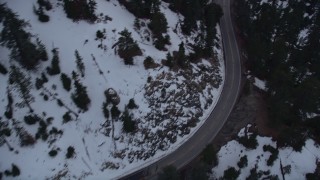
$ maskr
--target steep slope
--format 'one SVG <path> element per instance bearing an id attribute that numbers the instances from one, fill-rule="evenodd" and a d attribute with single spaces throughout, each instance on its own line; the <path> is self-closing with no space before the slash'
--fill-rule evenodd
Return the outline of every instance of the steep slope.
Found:
<path id="1" fill-rule="evenodd" d="M 169 35 L 171 44 L 165 46 L 166 50 L 161 51 L 154 47 L 151 31 L 147 24 L 151 21 L 147 19 L 139 19 L 141 26 L 140 30 L 135 27 L 134 23 L 136 18 L 130 13 L 117 1 L 97 1 L 95 13 L 99 16 L 95 22 L 79 21 L 73 21 L 66 17 L 62 1 L 52 2 L 52 9 L 44 12 L 50 17 L 50 21 L 45 23 L 38 21 L 38 16 L 33 13 L 33 6 L 37 6 L 37 1 L 23 2 L 16 0 L 6 1 L 6 6 L 31 25 L 24 29 L 34 35 L 31 41 L 35 42 L 37 37 L 45 45 L 48 56 L 48 61 L 40 62 L 35 70 L 26 70 L 10 56 L 11 49 L 5 46 L 0 47 L 1 63 L 10 73 L 0 75 L 1 108 L 0 113 L 1 127 L 1 140 L 0 153 L 3 157 L 0 162 L 0 172 L 10 171 L 13 163 L 20 169 L 20 178 L 27 179 L 39 179 L 60 177 L 69 178 L 96 178 L 103 177 L 114 178 L 144 164 L 150 163 L 157 158 L 175 149 L 193 133 L 204 121 L 213 108 L 219 97 L 224 77 L 224 70 L 219 30 L 219 25 L 214 26 L 218 34 L 214 41 L 214 56 L 194 62 L 183 68 L 169 68 L 163 64 L 168 52 L 173 55 L 183 48 L 186 56 L 194 52 L 191 45 L 195 43 L 198 36 L 204 32 L 198 31 L 193 31 L 190 36 L 183 35 L 179 24 L 184 17 L 169 10 L 167 3 L 161 2 L 160 8 L 168 22 L 167 34 Z M 125 61 L 119 56 L 116 45 L 124 29 L 129 31 L 143 53 L 133 58 L 133 65 L 125 65 Z M 10 83 L 14 76 L 15 66 L 30 83 L 30 87 L 27 93 L 33 98 L 27 106 L 21 106 L 25 96 L 21 96 L 19 83 Z M 80 86 L 85 88 L 90 100 L 87 107 L 81 109 L 73 100 L 77 95 Z M 111 88 L 120 100 L 119 104 L 105 97 L 105 91 Z M 60 72 L 55 75 L 50 71 L 54 57 L 59 59 Z M 61 80 L 62 72 L 71 79 L 70 91 L 66 90 Z M 153 67 L 145 70 L 144 60 L 149 56 L 154 60 Z M 125 131 L 125 122 L 133 122 L 134 130 L 130 133 Z M 78 67 L 76 51 L 83 63 L 84 70 Z M 134 99 L 136 106 L 131 109 L 127 108 L 130 99 Z M 37 79 L 41 79 L 44 84 L 36 86 Z M 12 109 L 13 114 L 10 118 L 7 113 L 8 109 Z M 1 32 L 5 26 L 1 23 Z"/>

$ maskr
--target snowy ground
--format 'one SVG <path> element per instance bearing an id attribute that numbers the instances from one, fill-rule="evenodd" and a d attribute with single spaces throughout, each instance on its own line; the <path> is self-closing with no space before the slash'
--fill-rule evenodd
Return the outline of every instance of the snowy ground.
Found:
<path id="1" fill-rule="evenodd" d="M 313 173 L 316 168 L 316 164 L 320 157 L 320 148 L 312 139 L 308 139 L 306 143 L 301 152 L 297 152 L 290 148 L 284 148 L 278 149 L 279 151 L 278 157 L 271 166 L 267 166 L 267 161 L 271 154 L 270 152 L 264 152 L 263 147 L 265 145 L 270 145 L 276 149 L 276 142 L 272 141 L 272 138 L 266 137 L 257 136 L 258 146 L 256 149 L 252 150 L 247 149 L 237 141 L 233 140 L 229 142 L 220 149 L 218 153 L 219 165 L 212 169 L 211 179 L 218 179 L 219 177 L 223 177 L 225 170 L 233 166 L 236 170 L 240 170 L 240 174 L 238 179 L 246 179 L 250 174 L 250 170 L 256 168 L 257 172 L 265 172 L 266 174 L 261 177 L 262 178 L 267 176 L 274 175 L 281 179 L 282 179 L 282 176 L 280 168 L 280 160 L 283 167 L 289 171 L 285 175 L 286 179 L 294 180 L 298 180 L 305 179 L 305 175 L 308 173 Z M 237 164 L 242 156 L 247 156 L 248 162 L 246 167 L 240 169 Z M 238 136 L 243 136 L 245 129 L 242 129 Z"/>
<path id="2" fill-rule="evenodd" d="M 143 63 L 144 57 L 151 56 L 159 65 L 166 56 L 167 51 L 159 51 L 137 31 L 133 29 L 134 16 L 130 13 L 115 0 L 106 1 L 102 0 L 98 1 L 97 14 L 102 13 L 111 17 L 113 21 L 101 22 L 91 24 L 85 21 L 73 22 L 67 19 L 59 0 L 54 6 L 53 10 L 49 11 L 50 20 L 47 24 L 39 22 L 33 12 L 32 7 L 36 0 L 23 1 L 19 0 L 6 0 L 7 5 L 23 19 L 30 23 L 29 31 L 38 37 L 45 44 L 50 60 L 42 63 L 36 72 L 24 72 L 33 80 L 41 75 L 50 64 L 52 56 L 51 52 L 52 48 L 58 48 L 59 52 L 61 71 L 71 77 L 71 72 L 76 69 L 74 52 L 78 50 L 83 59 L 86 68 L 85 77 L 79 79 L 86 86 L 91 102 L 90 110 L 85 113 L 79 113 L 79 119 L 62 124 L 62 115 L 69 110 L 58 106 L 54 97 L 62 100 L 65 105 L 73 111 L 79 111 L 70 98 L 71 92 L 64 91 L 59 76 L 48 76 L 49 80 L 41 90 L 34 89 L 31 93 L 35 98 L 35 102 L 31 104 L 37 114 L 44 119 L 54 117 L 52 123 L 48 125 L 48 131 L 54 127 L 63 131 L 63 136 L 50 136 L 48 141 L 37 140 L 36 145 L 21 148 L 18 136 L 13 131 L 11 136 L 5 139 L 13 149 L 12 152 L 6 144 L 0 146 L 1 159 L 0 164 L 0 172 L 10 169 L 12 162 L 20 168 L 21 174 L 18 178 L 25 179 L 38 179 L 53 178 L 60 175 L 66 178 L 85 179 L 96 179 L 103 178 L 111 179 L 145 166 L 171 152 L 184 142 L 199 128 L 215 106 L 222 88 L 224 73 L 222 50 L 218 47 L 221 43 L 219 39 L 216 43 L 219 45 L 214 49 L 218 60 L 218 66 L 214 66 L 204 59 L 199 65 L 214 69 L 222 81 L 217 88 L 205 88 L 206 93 L 199 95 L 203 111 L 202 116 L 198 118 L 197 125 L 191 129 L 188 135 L 177 136 L 176 141 L 163 150 L 156 149 L 153 156 L 145 160 L 129 158 L 128 153 L 132 151 L 141 152 L 148 152 L 151 144 L 143 144 L 135 143 L 145 138 L 141 132 L 131 136 L 122 132 L 122 121 L 113 121 L 112 137 L 104 134 L 105 130 L 102 125 L 106 122 L 101 109 L 104 99 L 104 91 L 110 87 L 118 92 L 121 100 L 118 106 L 122 112 L 132 97 L 140 108 L 131 112 L 141 128 L 149 127 L 150 133 L 165 128 L 166 121 L 155 127 L 150 127 L 148 123 L 143 121 L 144 117 L 151 111 L 152 107 L 145 97 L 145 85 L 149 76 L 155 79 L 162 73 L 170 72 L 167 67 L 162 67 L 155 70 L 145 70 Z M 116 55 L 111 47 L 118 41 L 119 33 L 126 27 L 139 45 L 143 52 L 143 56 L 134 57 L 134 66 L 125 66 L 121 58 Z M 164 2 L 161 6 L 161 11 L 165 14 L 168 21 L 168 32 L 170 36 L 172 45 L 166 47 L 171 52 L 177 50 L 181 41 L 192 41 L 192 37 L 184 37 L 180 32 L 174 34 L 173 30 L 181 17 L 169 10 Z M 15 126 L 10 120 L 9 127 L 17 126 L 22 127 L 33 136 L 37 131 L 38 126 L 24 124 L 23 117 L 28 113 L 28 109 L 14 107 L 14 119 L 19 123 Z M 7 86 L 8 76 L 0 75 L 0 117 L 4 114 L 8 102 L 7 97 Z M 0 47 L 0 60 L 3 65 L 10 68 L 9 51 L 6 47 Z M 100 42 L 95 40 L 96 31 L 106 29 L 106 38 L 102 43 L 106 46 L 105 50 L 97 48 Z M 69 159 L 65 158 L 68 146 L 74 146 L 76 154 L 75 158 Z M 58 155 L 52 159 L 47 153 L 53 149 L 58 150 Z M 187 80 L 178 75 L 174 83 L 178 84 Z M 198 110 L 184 107 L 183 112 L 194 112 Z M 12 91 L 16 103 L 20 100 L 16 92 Z M 212 98 L 212 102 L 207 106 L 206 98 Z M 50 96 L 48 102 L 43 99 L 44 95 Z M 104 76 L 99 74 L 99 68 L 103 71 Z M 220 34 L 219 26 L 217 26 L 218 35 Z M 184 124 L 183 120 L 176 123 Z M 0 120 L 5 121 L 4 115 Z M 198 67 L 194 65 L 194 72 Z M 186 49 L 187 54 L 190 49 Z"/>

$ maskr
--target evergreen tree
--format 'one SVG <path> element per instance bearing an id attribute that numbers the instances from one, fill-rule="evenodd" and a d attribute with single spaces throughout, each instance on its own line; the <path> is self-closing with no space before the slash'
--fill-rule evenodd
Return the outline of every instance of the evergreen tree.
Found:
<path id="1" fill-rule="evenodd" d="M 24 106 L 25 105 L 29 108 L 30 112 L 33 112 L 33 110 L 30 104 L 33 102 L 34 102 L 34 97 L 30 94 L 30 90 L 32 87 L 31 78 L 25 74 L 18 68 L 15 66 L 11 66 L 11 68 L 9 76 L 9 82 L 19 93 L 19 94 L 23 101 L 20 105 Z"/>
<path id="2" fill-rule="evenodd" d="M 174 61 L 174 60 L 170 52 L 168 52 L 166 56 L 166 64 L 169 68 L 173 68 L 175 64 Z"/>
<path id="3" fill-rule="evenodd" d="M 87 6 L 89 19 L 92 19 L 90 20 L 95 21 L 97 18 L 95 14 L 96 6 L 97 2 L 96 4 L 95 0 L 89 0 L 88 3 L 88 5 Z"/>
<path id="4" fill-rule="evenodd" d="M 117 106 L 113 105 L 111 109 L 111 115 L 112 119 L 115 119 L 119 117 L 121 113 L 118 108 Z"/>
<path id="5" fill-rule="evenodd" d="M 24 67 L 28 69 L 34 69 L 38 63 L 41 58 L 41 51 L 39 51 L 39 47 L 31 41 L 32 36 L 33 35 L 23 29 L 30 25 L 23 20 L 18 19 L 18 16 L 5 6 L 5 4 L 0 4 L 0 14 L 1 16 L 0 21 L 3 22 L 3 26 L 0 39 L 0 42 L 11 50 L 10 57 L 14 60 L 18 61 Z"/>
<path id="6" fill-rule="evenodd" d="M 44 73 L 42 73 L 41 76 L 41 78 L 36 78 L 36 82 L 35 85 L 37 90 L 40 90 L 38 89 L 42 88 L 44 83 L 48 82 L 48 80 Z"/>
<path id="7" fill-rule="evenodd" d="M 67 149 L 67 151 L 66 158 L 69 159 L 73 157 L 75 153 L 75 148 L 71 146 L 70 145 Z"/>
<path id="8" fill-rule="evenodd" d="M 95 14 L 96 4 L 95 0 L 88 0 L 90 1 L 84 0 L 64 0 L 64 9 L 67 15 L 67 17 L 76 21 L 80 20 L 84 20 L 95 21 L 97 17 L 96 16 Z"/>
<path id="9" fill-rule="evenodd" d="M 82 57 L 80 55 L 78 51 L 76 49 L 75 52 L 76 62 L 77 68 L 81 76 L 84 77 L 85 75 L 85 68 Z"/>
<path id="10" fill-rule="evenodd" d="M 20 174 L 20 169 L 18 168 L 19 167 L 14 164 L 12 164 L 12 171 L 11 172 L 13 177 L 19 176 Z"/>
<path id="11" fill-rule="evenodd" d="M 187 65 L 187 59 L 185 53 L 184 43 L 182 41 L 179 46 L 179 50 L 177 54 L 177 57 L 176 57 L 178 65 L 182 68 L 185 68 Z"/>
<path id="12" fill-rule="evenodd" d="M 39 52 L 39 57 L 40 55 L 41 60 L 46 61 L 48 60 L 48 56 L 45 45 L 41 42 L 39 38 L 37 38 L 37 44 Z"/>
<path id="13" fill-rule="evenodd" d="M 151 30 L 152 31 L 154 36 L 157 37 L 162 36 L 162 33 L 166 33 L 167 32 L 167 28 L 168 24 L 164 14 L 160 12 L 156 12 L 152 14 L 150 24 L 149 22 L 148 26 Z"/>
<path id="14" fill-rule="evenodd" d="M 158 0 L 135 0 L 129 1 L 123 0 L 119 0 L 119 4 L 120 3 L 125 6 L 127 10 L 135 15 L 136 17 L 141 18 L 150 18 L 151 14 L 157 12 L 161 11 L 160 10 L 159 5 L 160 7 L 160 1 Z"/>
<path id="15" fill-rule="evenodd" d="M 127 63 L 128 64 L 133 64 L 133 57 L 136 56 L 142 55 L 142 53 L 138 45 L 133 39 L 131 36 L 131 33 L 126 29 L 125 29 L 119 33 L 121 35 L 118 40 L 118 41 L 114 46 L 113 44 L 113 48 L 116 47 L 118 48 L 117 53 L 118 51 L 119 56 L 124 59 Z"/>
<path id="16" fill-rule="evenodd" d="M 1 61 L 0 63 L 0 73 L 4 75 L 8 73 L 8 71 L 5 66 L 1 64 Z"/>
<path id="17" fill-rule="evenodd" d="M 75 91 L 76 92 L 72 93 L 71 97 L 74 102 L 77 106 L 79 108 L 83 110 L 83 111 L 87 111 L 89 107 L 91 101 L 87 93 L 86 87 L 82 85 L 78 78 L 78 75 L 74 72 L 73 71 L 73 76 Z"/>
<path id="18" fill-rule="evenodd" d="M 128 107 L 130 109 L 138 108 L 138 107 L 135 103 L 134 99 L 132 97 L 129 101 L 127 108 Z"/>
<path id="19" fill-rule="evenodd" d="M 126 108 L 123 114 L 121 120 L 122 118 L 123 124 L 123 130 L 128 133 L 130 133 L 134 131 L 135 129 L 135 123 L 132 119 L 132 118 L 127 109 Z"/>
<path id="20" fill-rule="evenodd" d="M 62 81 L 63 87 L 65 90 L 70 91 L 71 89 L 71 82 L 72 82 L 71 78 L 69 78 L 66 74 L 62 73 L 60 77 L 61 81 Z"/>
<path id="21" fill-rule="evenodd" d="M 57 48 L 55 48 L 52 50 L 53 56 L 51 64 L 51 67 L 47 67 L 47 73 L 50 75 L 56 75 L 60 73 L 61 72 L 59 64 L 59 53 Z"/>

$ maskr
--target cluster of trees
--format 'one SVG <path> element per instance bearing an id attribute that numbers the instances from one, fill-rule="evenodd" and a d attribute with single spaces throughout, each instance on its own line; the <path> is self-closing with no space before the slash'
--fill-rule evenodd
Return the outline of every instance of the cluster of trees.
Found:
<path id="1" fill-rule="evenodd" d="M 64 4 L 64 8 L 65 12 L 67 15 L 67 17 L 75 21 L 82 20 L 87 20 L 91 22 L 94 22 L 97 18 L 96 13 L 95 15 L 96 4 L 95 0 L 63 0 Z"/>
<path id="2" fill-rule="evenodd" d="M 169 51 L 167 54 L 165 61 L 163 61 L 163 64 L 167 66 L 171 69 L 184 68 L 188 67 L 190 61 L 190 57 L 186 56 L 185 53 L 185 46 L 183 42 L 182 41 L 179 45 L 179 50 L 173 52 L 173 56 Z"/>
<path id="3" fill-rule="evenodd" d="M 212 56 L 213 50 L 214 40 L 216 36 L 216 32 L 215 27 L 219 20 L 223 14 L 220 6 L 214 3 L 211 3 L 207 0 L 183 0 L 185 1 L 177 0 L 163 0 L 170 4 L 169 8 L 174 11 L 180 13 L 185 17 L 181 25 L 182 32 L 186 34 L 186 35 L 190 35 L 192 31 L 196 31 L 199 30 L 203 32 L 197 38 L 196 42 L 193 47 L 195 53 L 192 55 L 192 59 L 197 59 L 205 57 L 209 57 Z"/>
<path id="4" fill-rule="evenodd" d="M 40 60 L 47 60 L 48 58 L 46 50 L 44 46 L 39 39 L 34 42 L 33 39 L 33 35 L 24 29 L 30 25 L 23 20 L 19 19 L 17 15 L 7 8 L 5 4 L 0 4 L 0 21 L 3 25 L 3 28 L 1 32 L 0 41 L 2 45 L 4 45 L 11 50 L 10 58 L 17 61 L 27 69 L 34 69 Z"/>
<path id="5" fill-rule="evenodd" d="M 250 0 L 248 1 L 236 1 L 237 11 L 236 21 L 241 30 L 241 33 L 244 38 L 248 57 L 248 67 L 255 75 L 267 81 L 268 95 L 268 101 L 270 113 L 270 120 L 272 120 L 274 125 L 281 123 L 291 126 L 301 122 L 301 120 L 308 120 L 310 114 L 315 113 L 320 114 L 320 54 L 318 50 L 320 47 L 320 14 L 318 9 L 319 5 L 316 0 L 308 0 L 308 2 L 289 1 L 287 7 L 283 8 L 278 6 L 276 1 L 261 4 L 257 1 Z M 300 38 L 299 33 L 304 29 L 308 31 L 306 38 Z M 306 13 L 313 16 L 305 16 Z"/>
<path id="6" fill-rule="evenodd" d="M 167 33 L 167 27 L 168 25 L 167 20 L 165 16 L 160 10 L 160 1 L 158 0 L 137 0 L 133 1 L 119 0 L 120 3 L 126 7 L 128 11 L 132 13 L 138 18 L 150 19 L 150 23 L 148 25 L 149 29 L 152 31 L 152 35 L 154 40 L 154 44 L 157 49 L 162 50 L 166 50 L 164 45 L 170 45 L 170 37 L 167 35 L 163 35 Z M 140 26 L 137 18 L 135 22 L 137 28 L 138 27 Z"/>
<path id="7" fill-rule="evenodd" d="M 31 107 L 31 103 L 34 102 L 34 97 L 31 95 L 30 90 L 32 87 L 31 78 L 24 73 L 20 68 L 15 66 L 11 66 L 9 76 L 9 82 L 12 88 L 17 91 L 22 100 L 22 102 L 17 104 L 21 107 L 27 106 L 29 108 L 30 112 L 33 112 L 33 108 Z"/>

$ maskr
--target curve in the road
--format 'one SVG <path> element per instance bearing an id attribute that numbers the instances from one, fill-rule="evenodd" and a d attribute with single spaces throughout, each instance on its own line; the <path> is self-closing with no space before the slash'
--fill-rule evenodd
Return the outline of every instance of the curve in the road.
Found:
<path id="1" fill-rule="evenodd" d="M 173 165 L 179 169 L 186 165 L 199 155 L 204 148 L 210 143 L 211 143 L 222 127 L 228 118 L 238 98 L 241 85 L 241 65 L 238 47 L 231 19 L 230 8 L 230 0 L 216 0 L 216 2 L 222 6 L 224 14 L 220 20 L 220 24 L 223 43 L 225 62 L 225 80 L 223 89 L 220 97 L 213 111 L 204 123 L 193 136 L 172 153 L 164 157 L 158 161 L 137 172 L 144 172 L 149 175 L 147 179 L 155 179 L 155 175 L 164 167 L 168 165 Z M 131 179 L 127 176 L 121 179 Z"/>

